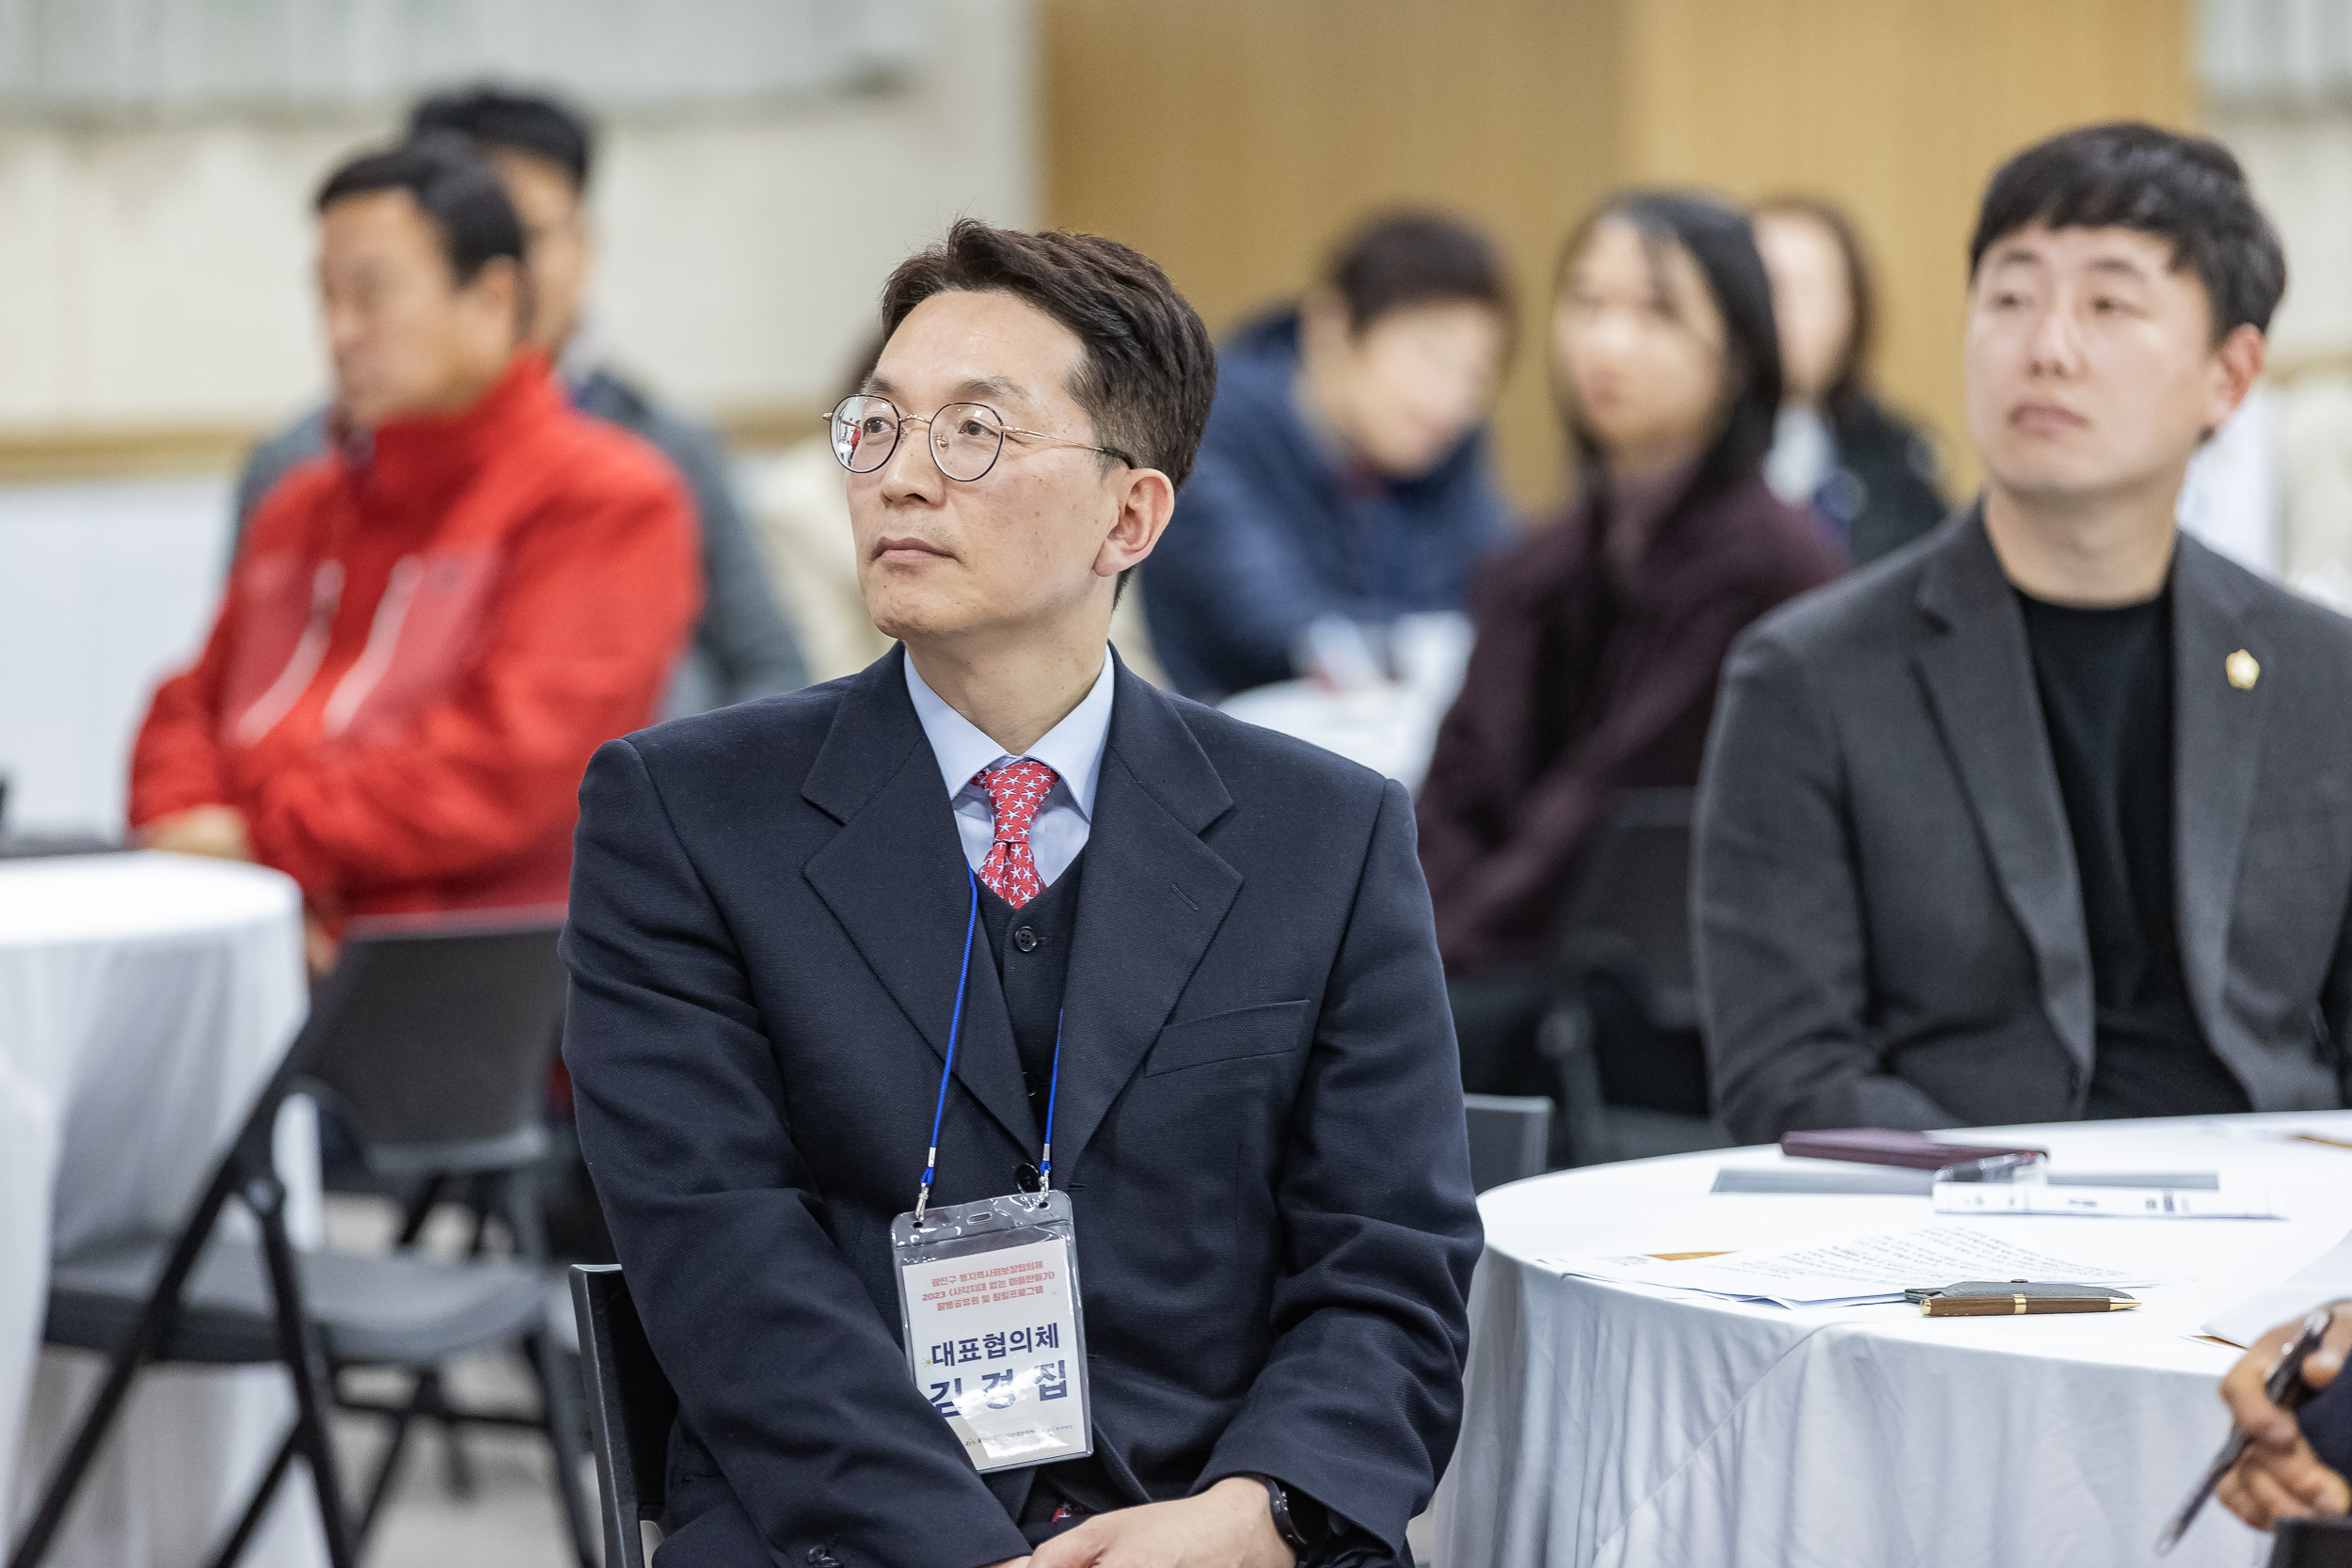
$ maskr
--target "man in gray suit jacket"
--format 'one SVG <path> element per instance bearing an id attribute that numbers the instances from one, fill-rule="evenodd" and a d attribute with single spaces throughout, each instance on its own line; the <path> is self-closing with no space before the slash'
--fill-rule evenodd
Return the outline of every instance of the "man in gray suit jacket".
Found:
<path id="1" fill-rule="evenodd" d="M 2176 531 L 2173 508 L 2189 458 L 2258 377 L 2285 262 L 2232 156 L 2214 143 L 2136 124 L 2073 131 L 2018 154 L 1994 177 L 1973 241 L 1965 358 L 1967 419 L 1988 476 L 1983 499 L 1918 544 L 1759 623 L 1730 657 L 1702 787 L 1693 896 L 1704 1022 L 1720 1113 L 1744 1140 L 1822 1127 L 1931 1128 L 2077 1118 L 2335 1107 L 2344 1101 L 2352 967 L 2345 928 L 2352 851 L 2352 624 L 2258 578 Z"/>

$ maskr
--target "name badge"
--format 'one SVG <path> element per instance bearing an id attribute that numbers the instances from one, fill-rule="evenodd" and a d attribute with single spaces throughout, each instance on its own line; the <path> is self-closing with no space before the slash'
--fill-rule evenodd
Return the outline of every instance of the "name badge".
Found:
<path id="1" fill-rule="evenodd" d="M 1041 1195 L 1020 1194 L 972 1203 L 899 1213 L 891 1227 L 907 1358 L 915 1386 L 947 1422 L 977 1471 L 985 1472 L 1085 1456 L 1092 1451 L 1090 1407 L 1073 1210 L 1068 1195 L 1050 1191 Z"/>

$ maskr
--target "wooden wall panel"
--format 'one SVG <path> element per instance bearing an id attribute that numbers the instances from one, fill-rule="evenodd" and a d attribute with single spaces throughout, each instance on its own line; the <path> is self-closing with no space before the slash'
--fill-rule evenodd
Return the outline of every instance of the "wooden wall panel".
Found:
<path id="1" fill-rule="evenodd" d="M 1983 185 L 2004 157 L 2038 137 L 2069 126 L 2127 116 L 2184 126 L 2192 119 L 2189 0 L 1635 0 L 1629 12 L 1628 75 L 1640 87 L 1629 94 L 1626 174 L 1634 181 L 1704 183 L 1745 199 L 1795 188 L 1829 195 L 1852 212 L 1874 255 L 1883 301 L 1876 372 L 1887 395 L 1939 429 L 1956 475 L 1972 484 L 1978 470 L 1961 422 L 1960 350 L 1967 242 Z"/>
<path id="2" fill-rule="evenodd" d="M 1618 0 L 1500 0 L 1472 7 L 1396 0 L 1046 0 L 1041 14 L 1048 212 L 1056 223 L 1120 237 L 1158 259 L 1218 332 L 1304 286 L 1330 245 L 1371 210 L 1402 202 L 1438 203 L 1486 222 L 1505 245 L 1526 299 L 1540 298 L 1565 226 L 1615 178 L 1622 118 L 1617 100 Z M 1558 495 L 1562 447 L 1534 334 L 1517 360 L 1500 418 L 1504 467 L 1516 491 L 1531 501 Z"/>
<path id="3" fill-rule="evenodd" d="M 1127 239 L 1159 259 L 1218 330 L 1303 285 L 1330 242 L 1370 209 L 1401 201 L 1438 201 L 1490 225 L 1512 256 L 1531 325 L 1498 421 L 1504 477 L 1524 505 L 1549 505 L 1564 483 L 1562 441 L 1548 398 L 1541 327 L 1555 247 L 1577 214 L 1607 190 L 1638 181 L 1707 185 L 1744 198 L 1797 187 L 1832 195 L 1852 208 L 1879 258 L 1884 305 L 1879 372 L 1891 396 L 1941 426 L 1960 475 L 1974 477 L 1959 429 L 1958 345 L 1964 240 L 1984 178 L 2008 151 L 2058 126 L 2131 114 L 2180 124 L 2191 117 L 2189 0 L 1043 0 L 1041 13 L 1047 205 L 1052 221 Z"/>

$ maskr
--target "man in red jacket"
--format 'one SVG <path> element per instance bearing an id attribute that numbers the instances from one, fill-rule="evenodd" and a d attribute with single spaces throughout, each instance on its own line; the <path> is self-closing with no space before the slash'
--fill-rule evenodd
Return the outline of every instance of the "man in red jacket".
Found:
<path id="1" fill-rule="evenodd" d="M 358 915 L 560 903 L 565 898 L 579 778 L 599 742 L 646 723 L 696 611 L 701 593 L 691 511 L 673 470 L 639 439 L 571 411 L 541 355 L 521 349 L 523 234 L 493 172 L 459 144 L 424 141 L 352 161 L 322 187 L 320 278 L 337 390 L 336 449 L 290 474 L 260 509 L 201 658 L 159 688 L 134 752 L 129 819 L 149 847 L 259 862 L 290 873 L 305 890 L 318 962 L 343 920 Z"/>

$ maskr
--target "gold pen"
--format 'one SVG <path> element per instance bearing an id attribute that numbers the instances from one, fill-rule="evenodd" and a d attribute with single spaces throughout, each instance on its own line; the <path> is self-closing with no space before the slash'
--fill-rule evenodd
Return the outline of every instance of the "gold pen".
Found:
<path id="1" fill-rule="evenodd" d="M 2137 1307 L 2138 1300 L 2120 1291 L 2088 1285 L 2014 1280 L 2007 1282 L 1966 1282 L 1938 1289 L 1906 1290 L 1906 1298 L 1918 1303 L 1925 1317 L 2005 1316 L 2119 1311 Z"/>

